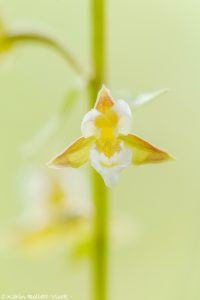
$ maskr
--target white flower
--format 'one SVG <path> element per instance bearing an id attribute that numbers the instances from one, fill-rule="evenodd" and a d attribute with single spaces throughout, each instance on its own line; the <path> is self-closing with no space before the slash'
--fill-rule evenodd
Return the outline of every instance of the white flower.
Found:
<path id="1" fill-rule="evenodd" d="M 132 114 L 129 106 L 125 101 L 121 100 L 116 101 L 112 98 L 108 89 L 103 86 L 98 95 L 94 108 L 85 115 L 82 122 L 81 128 L 83 136 L 78 139 L 60 154 L 51 160 L 50 166 L 55 167 L 79 167 L 90 160 L 91 164 L 102 177 L 106 185 L 110 188 L 117 180 L 120 172 L 129 165 L 133 164 L 154 163 L 165 161 L 171 158 L 168 153 L 155 147 L 146 141 L 130 133 L 132 118 Z"/>
<path id="2" fill-rule="evenodd" d="M 71 170 L 64 170 L 61 172 L 52 171 L 45 168 L 34 167 L 22 174 L 21 186 L 23 203 L 23 214 L 21 217 L 21 221 L 26 229 L 31 228 L 29 229 L 36 230 L 41 229 L 55 223 L 64 221 L 72 217 L 89 218 L 91 215 L 91 209 L 92 209 L 89 197 L 89 187 L 83 175 Z M 77 190 L 77 184 L 79 187 Z"/>

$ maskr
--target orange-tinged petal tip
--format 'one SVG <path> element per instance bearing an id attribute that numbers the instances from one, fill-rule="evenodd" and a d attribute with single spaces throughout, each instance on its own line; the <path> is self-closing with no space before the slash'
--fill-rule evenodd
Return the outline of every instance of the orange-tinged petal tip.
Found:
<path id="1" fill-rule="evenodd" d="M 98 94 L 96 102 L 95 107 L 99 112 L 104 113 L 110 109 L 114 104 L 114 100 L 112 98 L 110 94 L 110 91 L 103 85 L 101 89 Z"/>

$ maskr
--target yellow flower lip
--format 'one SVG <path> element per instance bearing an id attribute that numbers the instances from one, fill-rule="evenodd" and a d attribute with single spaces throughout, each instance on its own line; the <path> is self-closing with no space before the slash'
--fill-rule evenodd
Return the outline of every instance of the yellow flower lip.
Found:
<path id="1" fill-rule="evenodd" d="M 80 137 L 60 154 L 58 155 L 50 162 L 51 166 L 62 167 L 79 167 L 89 161 L 96 170 L 103 178 L 106 185 L 110 187 L 116 180 L 121 170 L 131 164 L 138 165 L 152 163 L 158 163 L 170 160 L 174 160 L 174 157 L 169 154 L 165 151 L 158 148 L 136 135 L 130 133 L 131 112 L 127 103 L 122 100 L 113 100 L 112 96 L 107 88 L 104 85 L 99 92 L 97 98 L 94 108 L 86 114 L 83 120 L 81 128 L 84 136 Z"/>

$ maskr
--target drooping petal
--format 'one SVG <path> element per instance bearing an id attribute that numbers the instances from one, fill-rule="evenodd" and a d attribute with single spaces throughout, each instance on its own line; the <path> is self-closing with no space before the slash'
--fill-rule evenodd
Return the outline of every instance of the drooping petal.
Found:
<path id="1" fill-rule="evenodd" d="M 97 98 L 95 105 L 95 108 L 101 113 L 106 113 L 115 103 L 115 102 L 112 98 L 110 94 L 110 92 L 104 85 L 99 92 Z"/>
<path id="2" fill-rule="evenodd" d="M 131 164 L 132 156 L 132 152 L 131 150 L 127 148 L 123 148 L 118 152 L 116 152 L 113 156 L 109 158 L 104 155 L 104 154 L 99 152 L 94 146 L 91 150 L 90 154 L 90 158 L 91 164 L 96 171 L 101 175 L 107 187 L 110 187 L 117 182 L 120 172 L 129 165 Z"/>
<path id="3" fill-rule="evenodd" d="M 93 109 L 86 113 L 82 121 L 81 126 L 81 130 L 84 137 L 88 137 L 93 136 L 96 134 L 97 129 L 95 125 L 95 119 L 101 114 L 95 109 Z"/>
<path id="4" fill-rule="evenodd" d="M 121 134 L 126 135 L 130 132 L 132 120 L 132 113 L 130 108 L 128 104 L 128 103 L 123 100 L 118 100 L 115 105 L 114 108 L 114 109 L 117 113 L 119 118 L 118 125 L 118 132 Z"/>
<path id="5" fill-rule="evenodd" d="M 157 148 L 148 142 L 135 135 L 131 134 L 127 134 L 129 135 L 122 135 L 118 138 L 121 140 L 125 143 L 127 147 L 131 148 L 133 152 L 133 157 L 132 162 L 137 165 L 148 163 L 157 163 L 165 161 L 172 159 L 172 157 L 166 152 L 162 150 Z"/>
<path id="6" fill-rule="evenodd" d="M 72 167 L 76 168 L 79 167 L 88 161 L 89 157 L 90 148 L 92 143 L 94 139 L 91 137 L 89 138 L 81 137 L 78 139 L 68 147 L 60 154 L 51 160 L 48 165 L 52 167 L 59 168 L 68 167 Z"/>

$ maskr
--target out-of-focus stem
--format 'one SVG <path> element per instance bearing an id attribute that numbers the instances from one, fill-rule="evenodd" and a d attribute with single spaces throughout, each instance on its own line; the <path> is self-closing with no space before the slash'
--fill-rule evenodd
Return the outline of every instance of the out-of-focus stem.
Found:
<path id="1" fill-rule="evenodd" d="M 68 65 L 71 66 L 74 71 L 80 76 L 84 79 L 88 81 L 89 80 L 91 76 L 89 74 L 82 66 L 79 62 L 74 56 L 68 48 L 61 43 L 56 37 L 52 36 L 49 35 L 45 33 L 35 32 L 13 32 L 8 35 L 9 43 L 12 45 L 18 43 L 26 43 L 30 42 L 42 44 L 47 46 L 51 48 L 61 55 Z"/>
<path id="2" fill-rule="evenodd" d="M 93 270 L 92 274 L 93 280 L 93 291 L 92 289 L 93 300 L 107 300 L 107 262 L 108 232 L 107 228 L 108 226 L 108 192 L 100 176 L 93 170 L 92 171 L 93 194 L 95 206 L 94 223 L 94 235 L 92 259 L 92 266 Z"/>
<path id="3" fill-rule="evenodd" d="M 100 86 L 101 86 L 105 79 L 105 0 L 90 0 L 91 2 L 91 27 L 92 49 L 93 66 L 95 74 L 94 82 L 93 83 L 95 87 L 95 88 L 97 92 Z M 94 99 L 91 101 L 94 101 L 95 97 Z"/>
<path id="4" fill-rule="evenodd" d="M 94 221 L 94 236 L 92 258 L 92 265 L 93 271 L 92 275 L 93 281 L 93 300 L 107 300 L 107 264 L 108 238 L 107 234 L 108 230 L 108 191 L 101 177 L 92 169 L 91 179 L 92 177 L 93 192 L 93 196 L 95 208 Z M 94 72 L 94 76 L 89 85 L 90 104 L 90 108 L 94 106 L 97 94 L 99 89 L 105 80 L 105 9 L 105 0 L 91 0 L 91 30 L 92 28 L 91 37 L 92 65 Z"/>

